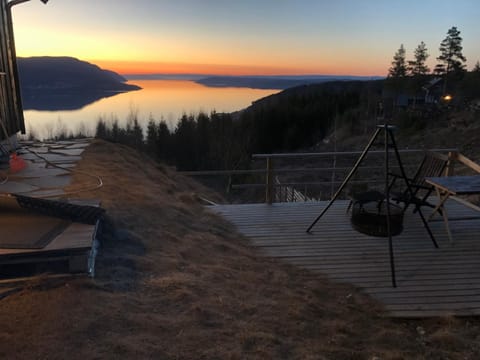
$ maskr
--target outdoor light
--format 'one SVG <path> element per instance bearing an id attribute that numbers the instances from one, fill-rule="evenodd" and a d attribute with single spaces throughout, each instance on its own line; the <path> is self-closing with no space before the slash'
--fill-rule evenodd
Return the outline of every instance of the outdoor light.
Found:
<path id="1" fill-rule="evenodd" d="M 443 96 L 443 100 L 447 102 L 451 101 L 452 100 L 452 96 L 447 94 L 448 95 Z"/>

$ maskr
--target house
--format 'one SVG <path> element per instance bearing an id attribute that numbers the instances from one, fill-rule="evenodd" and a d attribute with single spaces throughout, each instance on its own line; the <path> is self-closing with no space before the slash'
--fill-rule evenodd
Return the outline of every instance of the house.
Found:
<path id="1" fill-rule="evenodd" d="M 440 102 L 443 95 L 443 86 L 444 82 L 442 78 L 435 77 L 428 79 L 415 93 L 412 89 L 416 87 L 412 85 L 413 79 L 407 78 L 405 80 L 394 85 L 390 84 L 390 86 L 387 85 L 383 91 L 383 101 L 385 104 L 389 104 L 393 107 L 407 108 L 411 106 L 429 106 L 437 104 Z"/>
<path id="2" fill-rule="evenodd" d="M 429 81 L 423 86 L 422 85 L 422 89 L 424 92 L 424 103 L 427 104 L 436 104 L 440 101 L 444 91 L 443 86 L 444 82 L 442 78 L 434 78 Z"/>

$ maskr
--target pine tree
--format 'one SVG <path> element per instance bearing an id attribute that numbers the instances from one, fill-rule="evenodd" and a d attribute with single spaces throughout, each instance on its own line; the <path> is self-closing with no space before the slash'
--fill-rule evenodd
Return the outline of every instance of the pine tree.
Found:
<path id="1" fill-rule="evenodd" d="M 105 121 L 100 117 L 97 122 L 95 137 L 98 138 L 103 139 L 107 139 L 107 126 Z"/>
<path id="2" fill-rule="evenodd" d="M 151 115 L 147 126 L 146 147 L 147 153 L 156 159 L 157 153 L 158 131 L 158 126 L 152 116 Z"/>
<path id="3" fill-rule="evenodd" d="M 158 124 L 157 135 L 157 158 L 165 161 L 169 161 L 173 160 L 174 149 L 172 149 L 173 143 L 172 145 L 171 137 L 172 137 L 166 121 L 162 118 Z"/>
<path id="4" fill-rule="evenodd" d="M 392 65 L 392 66 L 389 70 L 389 77 L 396 78 L 404 77 L 407 75 L 406 54 L 405 48 L 404 47 L 402 43 L 399 49 L 398 49 L 393 58 Z"/>
<path id="5" fill-rule="evenodd" d="M 438 76 L 444 75 L 446 71 L 445 71 L 446 69 L 444 64 L 437 64 L 434 69 L 434 74 Z"/>
<path id="6" fill-rule="evenodd" d="M 478 61 L 477 61 L 472 71 L 478 73 L 480 73 L 480 62 Z"/>
<path id="7" fill-rule="evenodd" d="M 132 137 L 133 147 L 138 150 L 143 150 L 144 143 L 144 139 L 143 130 L 139 123 L 138 119 L 136 117 L 133 122 L 132 135 Z"/>
<path id="8" fill-rule="evenodd" d="M 436 71 L 438 73 L 448 75 L 452 73 L 456 73 L 461 72 L 465 70 L 465 65 L 466 59 L 462 52 L 463 49 L 462 44 L 462 39 L 460 36 L 460 31 L 455 27 L 453 27 L 447 31 L 447 37 L 442 41 L 439 49 L 440 51 L 440 56 L 436 58 L 440 62 L 438 66 L 437 64 Z"/>
<path id="9" fill-rule="evenodd" d="M 421 76 L 426 75 L 431 71 L 426 64 L 426 60 L 427 60 L 429 56 L 425 43 L 422 41 L 417 47 L 414 52 L 414 60 L 408 62 L 409 66 L 408 67 L 408 71 L 410 75 L 415 76 Z"/>
<path id="10" fill-rule="evenodd" d="M 196 136 L 197 126 L 194 115 L 187 115 L 185 112 L 178 123 L 174 132 L 175 150 L 177 169 L 184 171 L 185 170 L 189 170 L 193 171 L 198 169 L 198 165 L 196 161 Z"/>

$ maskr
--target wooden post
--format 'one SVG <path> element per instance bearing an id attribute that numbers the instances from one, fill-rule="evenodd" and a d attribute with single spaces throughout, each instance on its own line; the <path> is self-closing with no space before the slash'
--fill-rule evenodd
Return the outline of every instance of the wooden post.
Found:
<path id="1" fill-rule="evenodd" d="M 273 160 L 270 156 L 265 159 L 267 160 L 266 175 L 266 203 L 268 204 L 272 204 L 274 195 L 273 190 L 274 192 L 273 181 Z"/>
<path id="2" fill-rule="evenodd" d="M 230 194 L 232 190 L 232 176 L 231 174 L 228 178 L 228 182 L 226 190 L 227 195 L 228 194 Z"/>
<path id="3" fill-rule="evenodd" d="M 455 151 L 453 151 L 448 153 L 448 160 L 445 172 L 445 176 L 452 176 L 454 175 L 454 171 L 455 161 L 456 161 L 458 157 L 458 153 Z"/>

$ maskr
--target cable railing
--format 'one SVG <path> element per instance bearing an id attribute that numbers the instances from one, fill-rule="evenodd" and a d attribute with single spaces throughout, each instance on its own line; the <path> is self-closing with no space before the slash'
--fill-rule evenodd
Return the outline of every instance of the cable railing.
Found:
<path id="1" fill-rule="evenodd" d="M 248 192 L 248 202 L 264 202 L 268 203 L 281 202 L 295 202 L 304 201 L 327 200 L 331 198 L 352 168 L 362 151 L 339 151 L 335 152 L 252 154 L 252 169 L 195 171 L 181 172 L 185 175 L 199 177 L 224 177 L 228 178 L 226 190 L 231 194 L 236 192 L 240 193 L 235 202 L 241 202 L 241 192 Z M 355 175 L 349 183 L 350 188 L 346 192 L 369 188 L 382 188 L 384 184 L 384 151 L 376 151 L 372 150 L 359 167 Z M 425 152 L 425 149 L 403 149 L 399 151 L 403 165 L 408 174 L 413 173 L 418 166 L 420 160 Z M 451 154 L 458 153 L 456 148 L 444 148 L 442 149 L 427 149 L 430 151 Z M 390 168 L 393 172 L 398 166 L 395 160 L 391 160 Z"/>

